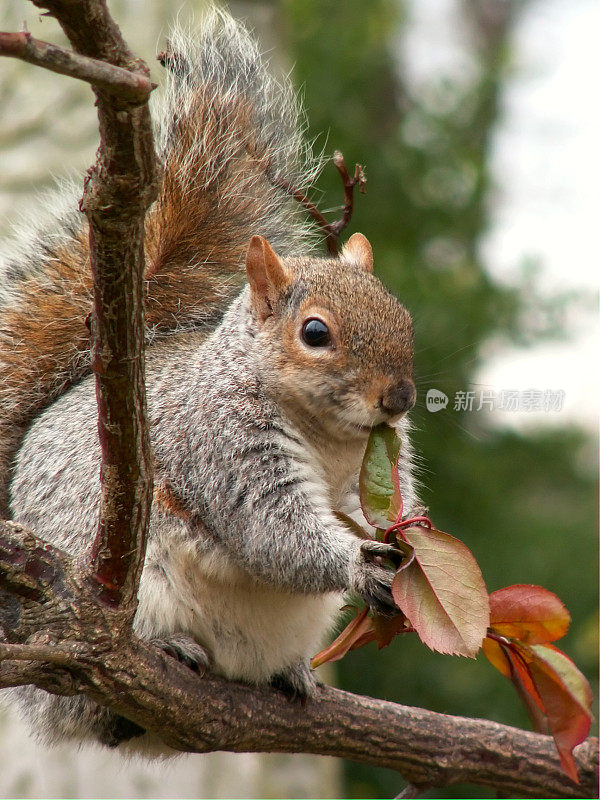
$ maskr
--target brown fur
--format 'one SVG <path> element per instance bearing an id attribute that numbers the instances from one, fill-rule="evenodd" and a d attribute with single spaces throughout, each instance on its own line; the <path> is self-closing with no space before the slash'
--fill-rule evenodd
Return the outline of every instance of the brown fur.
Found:
<path id="1" fill-rule="evenodd" d="M 181 500 L 176 496 L 171 487 L 165 484 L 155 486 L 153 499 L 156 504 L 169 513 L 184 521 L 189 522 L 192 515 L 185 507 Z"/>
<path id="2" fill-rule="evenodd" d="M 145 241 L 147 286 L 146 327 L 153 335 L 216 323 L 242 285 L 242 267 L 247 243 L 259 224 L 266 203 L 282 192 L 270 183 L 268 154 L 256 139 L 249 121 L 251 110 L 240 96 L 224 101 L 198 91 L 187 114 L 176 119 L 159 197 L 147 216 Z M 54 250 L 47 248 L 42 270 L 20 284 L 17 302 L 5 309 L 0 320 L 0 516 L 8 516 L 7 489 L 12 459 L 26 428 L 34 416 L 71 385 L 90 371 L 89 354 L 90 334 L 85 322 L 92 308 L 92 285 L 87 228 L 82 218 L 82 226 L 68 242 Z M 239 132 L 230 153 L 216 161 L 215 146 L 233 131 Z M 196 145 L 200 136 L 213 145 L 202 149 Z"/>

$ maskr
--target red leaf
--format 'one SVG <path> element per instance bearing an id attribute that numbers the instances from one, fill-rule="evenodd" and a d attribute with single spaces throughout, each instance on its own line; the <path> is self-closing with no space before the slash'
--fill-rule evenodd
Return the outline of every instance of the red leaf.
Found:
<path id="1" fill-rule="evenodd" d="M 388 646 L 395 636 L 406 632 L 406 627 L 407 621 L 405 615 L 400 613 L 392 617 L 384 617 L 380 615 L 374 615 L 372 621 L 375 637 L 378 644 L 378 649 Z"/>
<path id="2" fill-rule="evenodd" d="M 511 667 L 509 657 L 502 647 L 495 641 L 486 636 L 482 643 L 482 650 L 488 661 L 506 677 L 511 679 Z"/>
<path id="3" fill-rule="evenodd" d="M 592 692 L 586 679 L 569 658 L 554 646 L 535 645 L 527 648 L 533 659 L 528 666 L 531 676 L 544 705 L 549 727 L 556 744 L 563 768 L 572 780 L 578 782 L 577 768 L 572 754 L 573 748 L 586 739 L 591 723 Z"/>
<path id="4" fill-rule="evenodd" d="M 512 670 L 511 679 L 516 686 L 520 695 L 527 694 L 530 699 L 526 700 L 523 698 L 528 709 L 536 730 L 543 733 L 548 733 L 548 727 L 544 720 L 540 720 L 539 710 L 545 715 L 545 706 L 543 700 L 538 691 L 529 669 L 529 664 L 528 660 L 524 655 L 523 648 L 515 641 L 513 650 L 509 651 Z M 535 710 L 531 705 L 531 698 L 535 703 Z"/>
<path id="5" fill-rule="evenodd" d="M 541 733 L 542 729 L 538 724 L 539 714 L 534 712 L 531 706 L 530 698 L 534 701 L 539 710 L 545 713 L 543 703 L 536 689 L 528 669 L 529 657 L 520 647 L 518 642 L 506 640 L 506 642 L 498 643 L 488 636 L 484 641 L 482 647 L 484 654 L 488 659 L 499 671 L 513 682 L 521 698 L 529 711 L 536 727 Z"/>
<path id="6" fill-rule="evenodd" d="M 375 633 L 373 629 L 372 620 L 368 616 L 369 609 L 367 607 L 359 611 L 355 617 L 329 646 L 319 653 L 311 659 L 311 667 L 314 669 L 323 664 L 329 662 L 333 662 L 342 658 L 349 650 L 354 649 L 375 640 Z"/>
<path id="7" fill-rule="evenodd" d="M 572 753 L 573 749 L 587 737 L 591 722 L 592 693 L 586 679 L 568 657 L 554 646 L 546 644 L 528 646 L 516 640 L 497 641 L 486 637 L 483 646 L 484 652 L 492 664 L 513 681 L 534 722 L 536 729 L 544 731 L 549 729 L 554 739 L 563 768 L 571 779 L 578 782 L 577 768 Z"/>
<path id="8" fill-rule="evenodd" d="M 522 642 L 530 644 L 541 644 L 560 639 L 567 631 L 570 620 L 570 614 L 558 597 L 543 587 L 532 585 L 513 585 L 490 593 L 490 621 L 492 630 L 503 636 L 517 639 Z"/>
<path id="9" fill-rule="evenodd" d="M 488 597 L 480 570 L 470 550 L 461 542 L 448 534 L 432 529 L 416 526 L 400 532 L 404 539 L 414 548 L 415 560 L 406 568 L 396 574 L 392 586 L 392 593 L 396 602 L 426 645 L 439 652 L 474 657 L 480 648 L 489 626 L 489 604 Z"/>

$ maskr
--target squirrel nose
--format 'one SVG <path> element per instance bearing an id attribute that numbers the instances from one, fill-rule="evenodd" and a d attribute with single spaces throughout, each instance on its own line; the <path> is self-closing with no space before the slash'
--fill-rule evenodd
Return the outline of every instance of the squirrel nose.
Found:
<path id="1" fill-rule="evenodd" d="M 411 409 L 415 404 L 416 400 L 416 391 L 414 383 L 409 379 L 403 379 L 398 383 L 393 384 L 386 389 L 381 396 L 379 402 L 380 408 L 387 414 L 392 417 L 405 413 Z"/>

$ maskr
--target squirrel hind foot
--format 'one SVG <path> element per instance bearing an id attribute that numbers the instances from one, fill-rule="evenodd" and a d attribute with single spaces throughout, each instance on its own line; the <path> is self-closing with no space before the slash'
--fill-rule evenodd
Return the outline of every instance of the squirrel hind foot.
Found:
<path id="1" fill-rule="evenodd" d="M 151 640 L 151 643 L 193 671 L 201 675 L 205 674 L 209 671 L 210 665 L 210 657 L 206 649 L 188 635 L 182 634 L 175 634 L 165 638 L 158 638 Z"/>
<path id="2" fill-rule="evenodd" d="M 110 717 L 107 717 L 102 727 L 97 730 L 98 741 L 102 744 L 110 748 L 116 748 L 121 744 L 134 738 L 140 737 L 146 733 L 146 729 L 126 718 L 122 716 L 111 713 Z"/>
<path id="3" fill-rule="evenodd" d="M 302 661 L 273 676 L 269 682 L 272 687 L 277 689 L 285 694 L 290 703 L 299 703 L 304 707 L 309 699 L 314 696 L 317 688 L 320 684 L 315 677 L 314 673 L 306 662 Z"/>

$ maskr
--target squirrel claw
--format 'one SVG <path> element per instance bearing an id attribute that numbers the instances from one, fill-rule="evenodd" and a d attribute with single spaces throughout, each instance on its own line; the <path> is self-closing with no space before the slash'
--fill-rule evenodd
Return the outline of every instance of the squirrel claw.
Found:
<path id="1" fill-rule="evenodd" d="M 387 560 L 391 562 L 396 569 L 401 566 L 406 559 L 406 553 L 394 545 L 384 542 L 365 540 L 362 544 L 361 549 L 367 560 L 371 560 L 383 567 L 382 560 Z"/>
<path id="2" fill-rule="evenodd" d="M 176 634 L 167 638 L 156 638 L 150 642 L 168 655 L 174 658 L 185 666 L 203 676 L 209 670 L 210 664 L 210 658 L 206 649 L 199 644 L 192 638 L 184 634 Z"/>
<path id="3" fill-rule="evenodd" d="M 393 616 L 398 610 L 391 593 L 391 587 L 395 572 L 394 569 L 387 568 L 382 560 L 389 560 L 395 565 L 405 557 L 394 545 L 376 541 L 367 540 L 360 543 L 351 588 L 359 594 L 376 614 L 387 616 Z"/>

